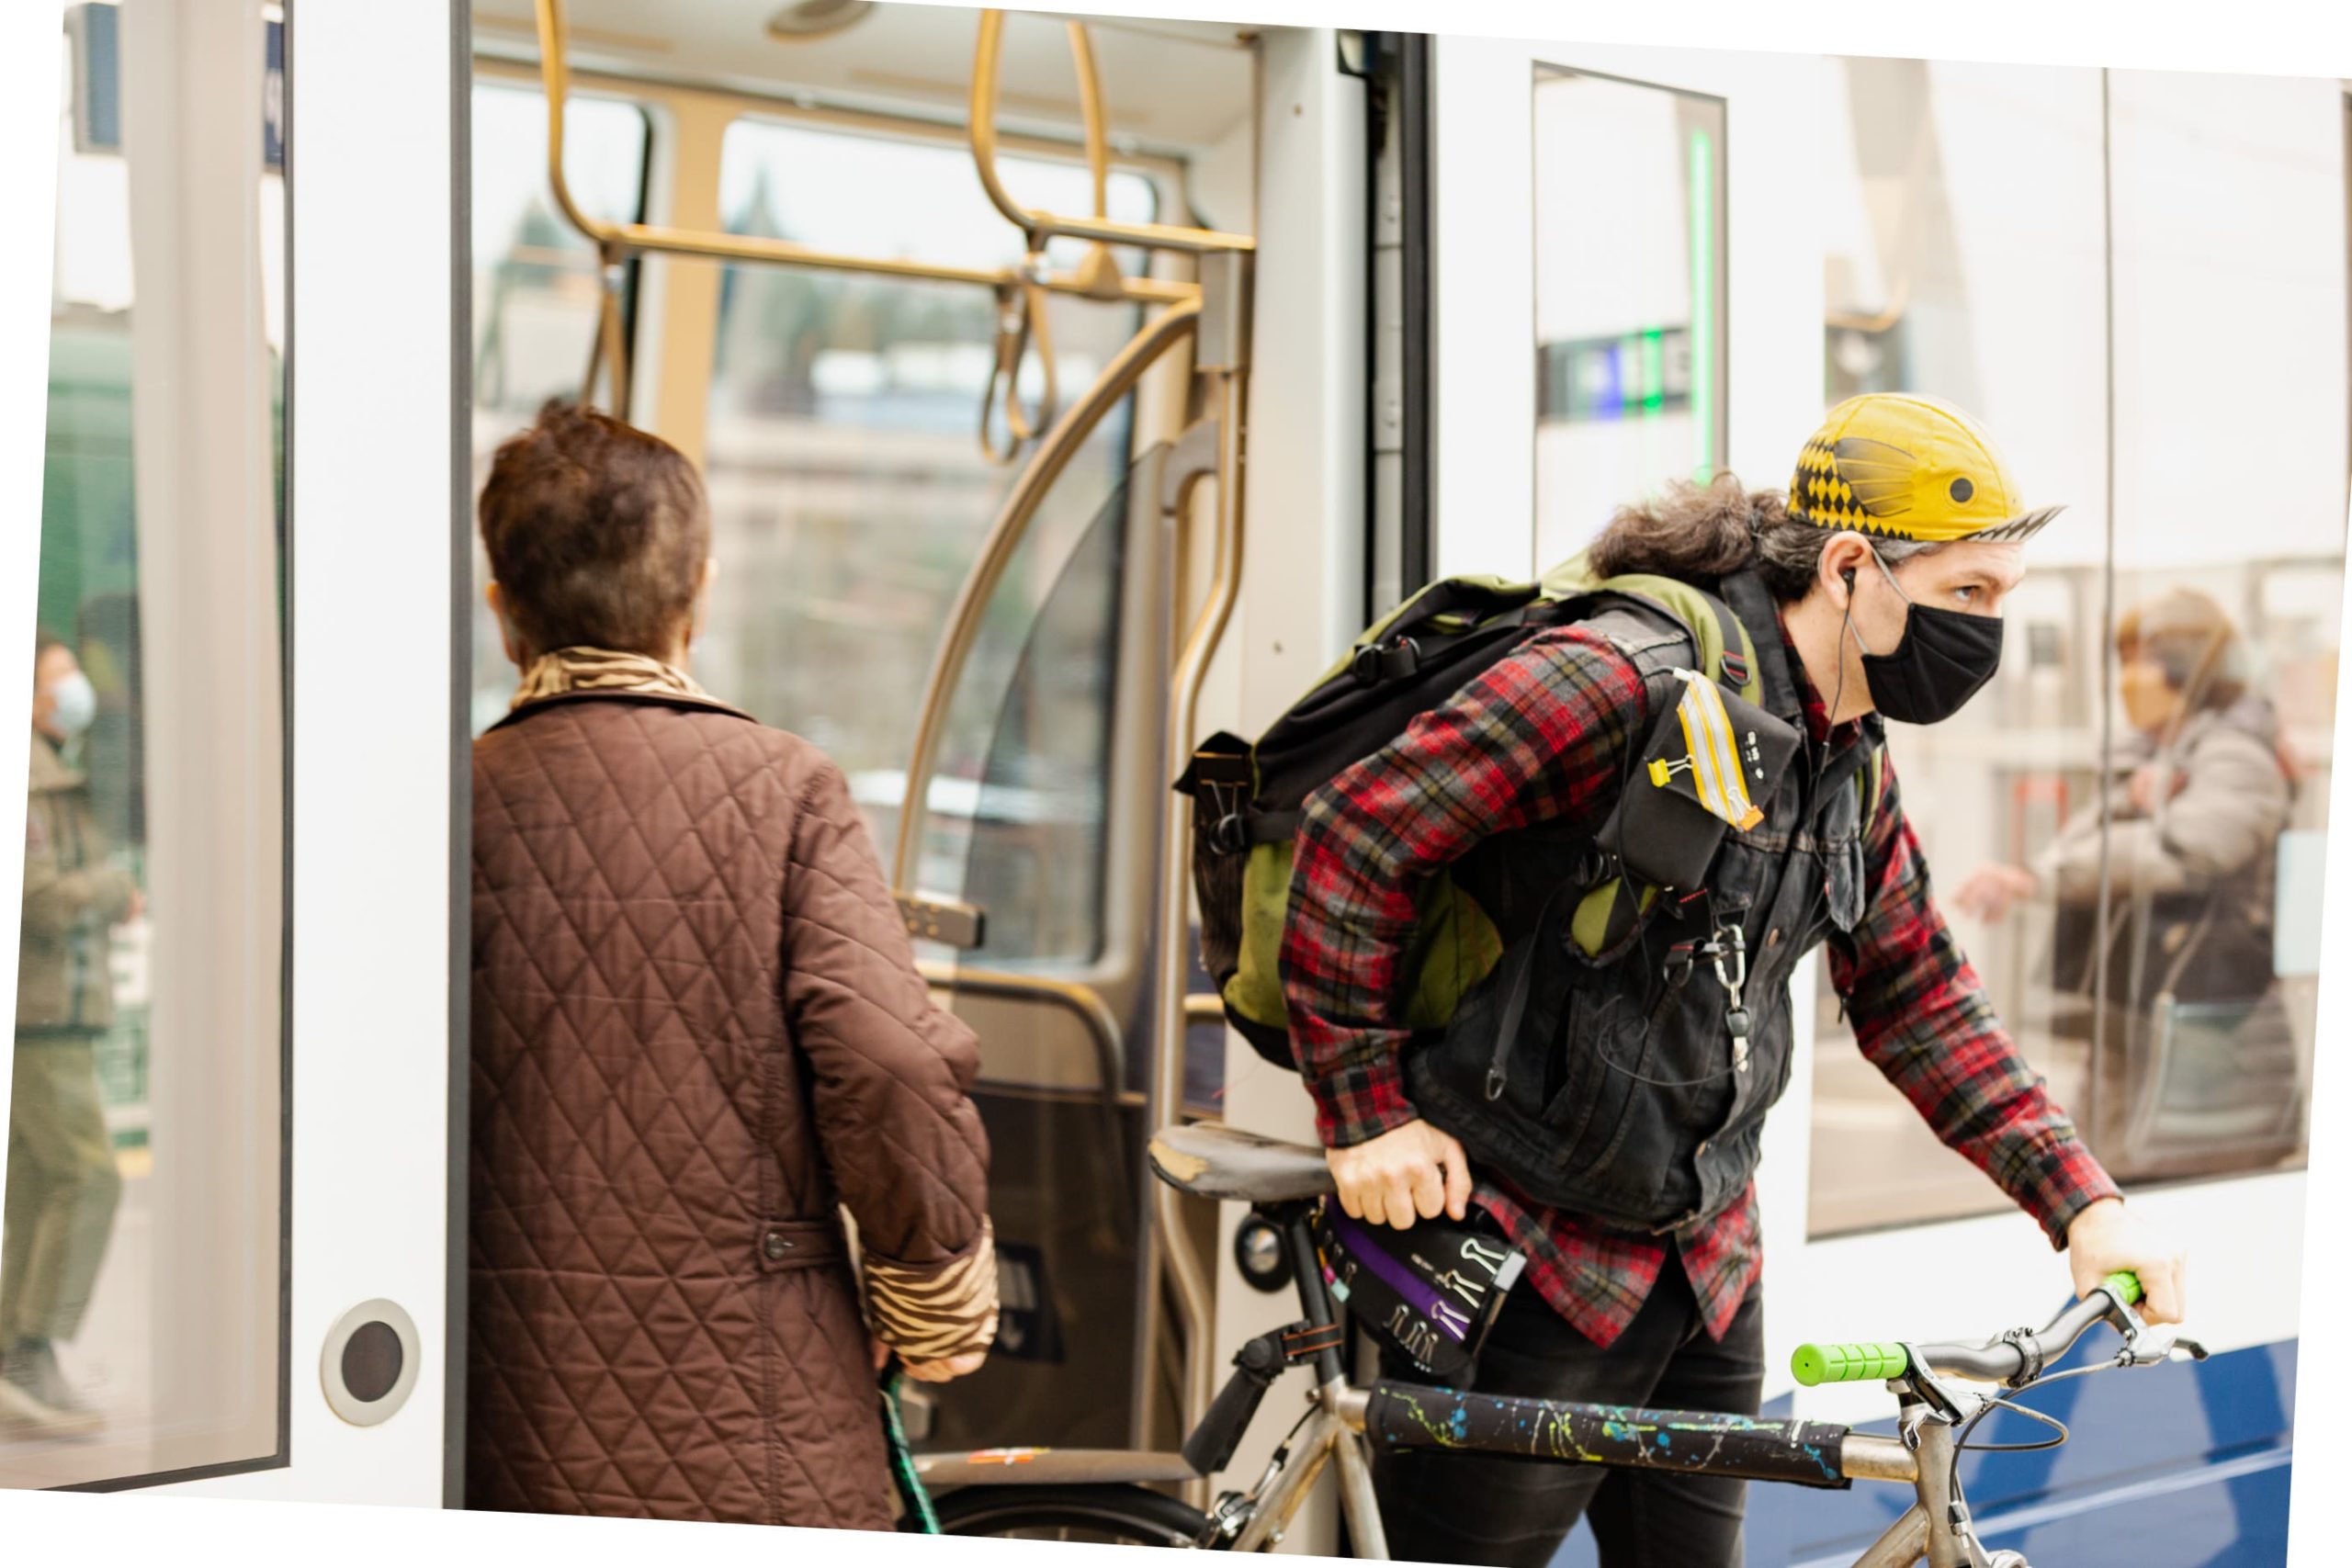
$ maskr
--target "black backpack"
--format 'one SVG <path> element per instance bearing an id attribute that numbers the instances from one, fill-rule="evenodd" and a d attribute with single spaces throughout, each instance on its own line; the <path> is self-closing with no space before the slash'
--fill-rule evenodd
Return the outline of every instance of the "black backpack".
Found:
<path id="1" fill-rule="evenodd" d="M 1697 682 L 1734 710 L 1754 772 L 1759 798 L 1796 749 L 1795 732 L 1758 708 L 1757 645 L 1720 598 L 1689 583 L 1658 576 L 1597 577 L 1580 554 L 1532 583 L 1468 576 L 1438 581 L 1361 635 L 1345 656 L 1253 743 L 1222 732 L 1202 742 L 1175 788 L 1193 801 L 1193 870 L 1200 911 L 1202 958 L 1231 1023 L 1269 1063 L 1295 1069 L 1278 964 L 1297 831 L 1305 801 L 1336 776 L 1398 739 L 1417 716 L 1442 704 L 1539 633 L 1603 619 L 1639 639 L 1618 638 L 1651 682 L 1653 730 L 1644 754 L 1654 789 L 1630 788 L 1600 829 L 1550 841 L 1546 853 L 1512 856 L 1521 872 L 1504 879 L 1451 873 L 1431 876 L 1419 892 L 1416 934 L 1407 959 L 1402 1022 L 1414 1031 L 1440 1029 L 1499 959 L 1506 941 L 1569 881 L 1577 896 L 1569 927 L 1578 949 L 1596 963 L 1624 953 L 1663 892 L 1699 886 L 1729 821 L 1703 807 L 1694 747 L 1677 717 L 1681 694 Z M 1881 774 L 1874 753 L 1867 788 L 1873 806 Z"/>

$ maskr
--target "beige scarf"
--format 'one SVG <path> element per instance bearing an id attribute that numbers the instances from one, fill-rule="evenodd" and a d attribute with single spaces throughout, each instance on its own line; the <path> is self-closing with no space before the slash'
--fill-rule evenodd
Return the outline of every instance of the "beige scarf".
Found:
<path id="1" fill-rule="evenodd" d="M 584 647 L 568 647 L 539 657 L 525 671 L 512 707 L 570 693 L 587 691 L 620 691 L 657 693 L 710 700 L 709 694 L 680 670 L 644 654 Z"/>

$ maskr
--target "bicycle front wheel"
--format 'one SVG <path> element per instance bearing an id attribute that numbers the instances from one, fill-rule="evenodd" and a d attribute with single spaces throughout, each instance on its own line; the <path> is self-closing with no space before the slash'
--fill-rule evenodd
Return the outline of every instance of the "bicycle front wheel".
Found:
<path id="1" fill-rule="evenodd" d="M 945 1495 L 933 1501 L 943 1534 L 1075 1541 L 1186 1549 L 1199 1546 L 1209 1524 L 1198 1509 L 1136 1484 L 970 1486 Z"/>

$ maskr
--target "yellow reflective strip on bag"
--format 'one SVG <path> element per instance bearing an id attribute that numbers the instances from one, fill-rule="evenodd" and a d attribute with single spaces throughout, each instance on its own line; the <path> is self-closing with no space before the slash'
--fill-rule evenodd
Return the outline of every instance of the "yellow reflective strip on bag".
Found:
<path id="1" fill-rule="evenodd" d="M 1760 820 L 1763 815 L 1747 795 L 1738 760 L 1736 740 L 1720 693 L 1710 680 L 1683 672 L 1684 692 L 1677 710 L 1693 758 L 1694 780 L 1701 803 L 1713 814 L 1744 831 Z"/>

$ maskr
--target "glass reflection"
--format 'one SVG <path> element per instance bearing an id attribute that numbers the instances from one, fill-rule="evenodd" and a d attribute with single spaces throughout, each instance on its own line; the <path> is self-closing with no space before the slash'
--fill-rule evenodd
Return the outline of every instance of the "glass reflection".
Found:
<path id="1" fill-rule="evenodd" d="M 282 445 L 286 222 L 279 6 L 230 1 L 183 7 L 170 28 L 142 28 L 138 8 L 64 6 L 44 470 L 37 560 L 7 562 L 0 576 L 29 582 L 40 632 L 16 665 L 32 697 L 26 821 L 4 1215 L 0 1213 L 0 1486 L 70 1486 L 272 1461 L 281 1451 L 283 799 Z"/>
<path id="2" fill-rule="evenodd" d="M 1827 140 L 1820 220 L 1826 237 L 1826 399 L 1871 389 L 1957 396 L 1997 427 L 2031 490 L 2071 507 L 2030 549 L 2030 575 L 2007 610 L 2009 655 L 1993 686 L 1951 723 L 1896 736 L 1907 802 L 1929 858 L 1956 873 L 1944 908 L 2009 1028 L 2111 1170 L 2132 1181 L 2273 1168 L 2301 1157 L 2307 1122 L 2346 500 L 2346 192 L 2341 92 L 2334 83 L 2111 73 L 2048 68 L 1849 59 L 1832 61 L 1846 125 Z M 1910 1127 L 1898 1100 L 1850 1053 L 1826 987 L 1816 1018 L 1809 1222 L 1815 1236 L 1953 1216 L 1995 1207 L 1972 1169 Z M 2243 301 L 2253 293 L 2294 332 L 2245 333 Z M 2252 224 L 2267 235 L 2258 255 L 2231 238 Z M 2112 202 L 2112 266 L 2100 214 Z"/>

